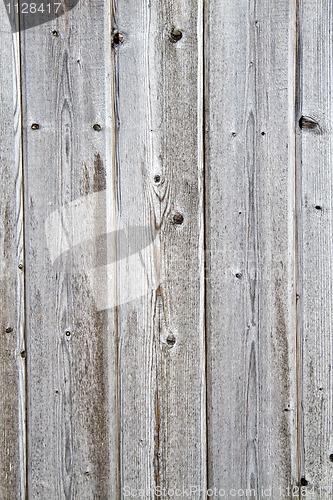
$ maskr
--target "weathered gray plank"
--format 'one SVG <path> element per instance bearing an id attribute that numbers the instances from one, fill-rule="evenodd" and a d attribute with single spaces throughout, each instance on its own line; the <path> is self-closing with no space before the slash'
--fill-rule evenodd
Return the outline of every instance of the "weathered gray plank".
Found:
<path id="1" fill-rule="evenodd" d="M 295 302 L 294 277 L 294 230 L 293 223 L 294 201 L 294 65 L 295 15 L 293 2 L 217 1 L 213 0 L 207 4 L 206 25 L 206 71 L 207 77 L 206 100 L 207 117 L 206 166 L 207 329 L 208 349 L 208 486 L 223 488 L 228 495 L 232 489 L 254 489 L 255 498 L 288 498 L 287 487 L 295 483 L 296 467 L 295 424 L 296 411 L 295 388 Z"/>
<path id="2" fill-rule="evenodd" d="M 124 38 L 116 49 L 115 61 L 116 75 L 116 108 L 119 125 L 117 133 L 117 209 L 119 220 L 126 228 L 137 225 L 145 228 L 146 238 L 153 241 L 151 252 L 144 255 L 148 285 L 142 284 L 142 296 L 128 303 L 119 300 L 118 319 L 120 384 L 121 448 L 120 458 L 122 489 L 123 494 L 143 490 L 144 498 L 155 498 L 155 488 L 194 487 L 190 498 L 206 498 L 204 493 L 206 465 L 205 452 L 205 408 L 203 305 L 202 116 L 202 2 L 190 0 L 148 2 L 144 0 L 133 2 L 122 0 L 115 6 L 115 30 L 119 30 Z M 134 270 L 132 274 L 118 268 L 118 293 L 125 293 L 138 281 Z M 182 38 L 176 42 L 169 39 L 173 27 L 182 31 Z"/>
<path id="3" fill-rule="evenodd" d="M 108 231 L 109 208 L 106 195 L 107 187 L 112 186 L 111 47 L 111 15 L 109 2 L 80 2 L 74 9 L 55 21 L 21 32 L 24 123 L 24 144 L 26 229 L 27 359 L 28 401 L 28 474 L 29 498 L 85 499 L 100 498 L 117 498 L 118 487 L 116 402 L 115 331 L 113 324 L 113 312 L 98 307 L 99 296 L 107 293 L 105 283 L 96 283 L 91 269 L 108 260 L 108 240 L 100 236 Z"/>
<path id="4" fill-rule="evenodd" d="M 333 297 L 332 194 L 332 148 L 333 140 L 332 103 L 332 73 L 333 41 L 332 26 L 333 18 L 332 1 L 311 1 L 305 0 L 299 3 L 299 33 L 300 41 L 298 54 L 299 76 L 299 119 L 303 114 L 298 133 L 298 212 L 300 277 L 299 290 L 300 378 L 300 414 L 299 451 L 300 471 L 304 484 L 308 483 L 309 498 L 333 498 L 333 465 L 330 456 L 333 452 L 332 373 L 332 315 Z"/>
<path id="5" fill-rule="evenodd" d="M 0 373 L 0 497 L 7 500 L 25 498 L 26 464 L 25 399 L 25 358 L 20 354 L 25 352 L 24 335 L 24 278 L 22 266 L 24 262 L 22 184 L 21 125 L 19 41 L 17 33 L 13 35 L 5 9 L 5 4 L 0 5 L 0 24 L 1 28 L 0 47 L 1 58 L 0 87 L 1 100 L 0 111 L 0 165 L 2 190 L 0 205 L 0 243 L 1 265 L 0 290 L 1 301 L 0 308 L 1 341 L 0 354 L 1 361 Z"/>

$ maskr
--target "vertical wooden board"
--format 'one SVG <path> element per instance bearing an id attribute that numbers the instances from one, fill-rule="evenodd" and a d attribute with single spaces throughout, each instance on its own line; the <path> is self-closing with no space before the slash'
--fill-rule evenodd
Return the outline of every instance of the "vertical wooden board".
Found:
<path id="1" fill-rule="evenodd" d="M 300 362 L 300 418 L 299 453 L 301 475 L 308 483 L 308 497 L 331 498 L 333 493 L 333 465 L 329 457 L 333 453 L 332 378 L 332 305 L 333 256 L 332 233 L 332 190 L 333 186 L 332 167 L 333 112 L 332 107 L 332 47 L 333 39 L 332 30 L 333 14 L 331 1 L 322 1 L 310 2 L 305 0 L 299 3 L 299 88 L 300 106 L 298 118 L 304 117 L 300 124 L 298 138 L 298 191 L 300 271 L 299 300 L 300 344 L 301 351 Z"/>
<path id="2" fill-rule="evenodd" d="M 208 430 L 208 487 L 222 487 L 227 495 L 234 495 L 233 489 L 248 490 L 247 496 L 258 498 L 288 498 L 287 487 L 295 483 L 295 420 L 296 414 L 295 381 L 294 206 L 294 62 L 295 14 L 292 2 L 257 2 L 250 0 L 217 2 L 213 0 L 207 6 L 205 27 L 206 87 L 206 207 L 207 296 L 206 301 L 207 322 Z"/>
<path id="3" fill-rule="evenodd" d="M 120 0 L 115 8 L 115 28 L 125 37 L 115 52 L 117 132 L 117 163 L 118 221 L 129 231 L 132 226 L 141 226 L 143 236 L 149 244 L 137 266 L 117 267 L 119 350 L 121 439 L 120 461 L 122 494 L 142 494 L 144 498 L 155 498 L 155 494 L 164 491 L 167 499 L 172 488 L 179 488 L 182 497 L 205 498 L 205 412 L 203 298 L 202 128 L 202 3 L 189 0 L 147 2 L 143 0 L 132 2 Z M 182 31 L 182 38 L 177 41 L 169 39 L 173 27 Z M 123 298 L 134 286 L 138 297 L 127 302 Z"/>
<path id="4" fill-rule="evenodd" d="M 24 121 L 24 150 L 26 229 L 27 338 L 28 422 L 28 476 L 29 498 L 85 499 L 117 497 L 117 433 L 115 415 L 115 373 L 113 312 L 100 306 L 108 289 L 93 270 L 108 263 L 109 253 L 107 234 L 112 228 L 108 225 L 112 167 L 111 45 L 110 6 L 108 2 L 82 2 L 57 20 L 21 32 Z"/>
<path id="5" fill-rule="evenodd" d="M 0 294 L 1 298 L 0 311 L 0 355 L 1 361 L 0 372 L 0 497 L 7 500 L 25 498 L 25 361 L 21 354 L 24 349 L 24 284 L 22 271 L 18 266 L 24 262 L 23 243 L 22 171 L 21 150 L 20 69 L 18 35 L 12 33 L 4 4 L 0 5 L 0 24 L 1 28 L 0 47 L 2 66 L 0 74 L 0 166 L 2 190 L 0 204 L 0 247 L 1 261 Z"/>

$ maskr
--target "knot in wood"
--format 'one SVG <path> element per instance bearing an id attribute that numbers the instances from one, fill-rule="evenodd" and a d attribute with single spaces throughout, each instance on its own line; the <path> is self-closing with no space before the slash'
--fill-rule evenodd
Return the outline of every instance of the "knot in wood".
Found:
<path id="1" fill-rule="evenodd" d="M 310 117 L 304 116 L 302 116 L 299 121 L 299 125 L 301 129 L 304 129 L 311 130 L 315 129 L 320 126 L 319 125 L 317 121 Z"/>

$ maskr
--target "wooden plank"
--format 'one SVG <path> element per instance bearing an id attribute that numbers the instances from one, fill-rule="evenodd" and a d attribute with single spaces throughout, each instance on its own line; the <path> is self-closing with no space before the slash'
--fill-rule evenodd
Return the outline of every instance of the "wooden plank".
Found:
<path id="1" fill-rule="evenodd" d="M 0 161 L 2 194 L 0 204 L 0 242 L 1 264 L 0 293 L 1 298 L 0 309 L 1 339 L 0 356 L 1 360 L 0 379 L 0 497 L 8 500 L 13 499 L 25 498 L 26 463 L 25 422 L 25 358 L 20 354 L 25 352 L 24 333 L 24 270 L 22 266 L 24 261 L 22 179 L 20 77 L 20 60 L 18 35 L 12 31 L 4 4 L 0 5 L 0 24 L 1 28 L 0 47 L 2 65 L 3 69 L 0 74 L 1 103 L 0 110 Z"/>
<path id="2" fill-rule="evenodd" d="M 208 352 L 208 487 L 222 487 L 228 495 L 234 495 L 233 489 L 244 491 L 256 498 L 288 498 L 287 488 L 296 483 L 296 455 L 295 432 L 296 405 L 295 386 L 295 303 L 294 276 L 294 142 L 294 65 L 295 15 L 293 2 L 217 1 L 213 0 L 207 5 L 206 20 L 206 130 L 206 200 L 207 296 L 206 301 Z"/>
<path id="3" fill-rule="evenodd" d="M 300 379 L 300 416 L 299 451 L 300 473 L 307 490 L 309 498 L 331 498 L 333 494 L 333 465 L 330 457 L 333 452 L 332 373 L 333 356 L 332 351 L 332 301 L 333 293 L 332 196 L 332 147 L 333 141 L 332 102 L 332 73 L 333 41 L 332 26 L 333 16 L 332 3 L 326 0 L 312 2 L 305 0 L 299 3 L 299 17 L 298 21 L 300 42 L 298 54 L 299 76 L 299 106 L 297 120 L 303 116 L 298 129 L 298 211 L 300 276 L 299 291 Z"/>
<path id="4" fill-rule="evenodd" d="M 116 49 L 115 62 L 116 74 L 117 150 L 117 217 L 127 230 L 136 225 L 145 228 L 146 238 L 153 241 L 152 251 L 144 256 L 148 285 L 142 285 L 142 297 L 125 304 L 121 299 L 117 310 L 119 345 L 121 437 L 120 463 L 123 495 L 141 491 L 144 498 L 154 498 L 159 491 L 192 487 L 190 499 L 204 498 L 206 464 L 205 449 L 205 405 L 203 307 L 203 249 L 202 122 L 202 2 L 190 0 L 148 2 L 141 0 L 134 2 L 124 0 L 118 3 L 114 14 L 115 31 L 119 30 L 124 39 Z M 126 293 L 136 281 L 135 269 L 132 274 L 118 268 L 118 294 Z M 173 27 L 183 33 L 174 32 L 174 39 L 169 39 Z"/>
<path id="5" fill-rule="evenodd" d="M 26 234 L 27 334 L 28 426 L 28 472 L 29 498 L 85 499 L 96 498 L 117 498 L 118 485 L 116 399 L 115 332 L 112 310 L 99 309 L 97 296 L 107 293 L 105 283 L 95 283 L 91 269 L 108 260 L 108 239 L 102 236 L 108 233 L 109 208 L 106 193 L 112 185 L 111 31 L 111 15 L 109 2 L 79 2 L 76 7 L 60 18 L 22 32 L 22 79 L 23 83 Z"/>

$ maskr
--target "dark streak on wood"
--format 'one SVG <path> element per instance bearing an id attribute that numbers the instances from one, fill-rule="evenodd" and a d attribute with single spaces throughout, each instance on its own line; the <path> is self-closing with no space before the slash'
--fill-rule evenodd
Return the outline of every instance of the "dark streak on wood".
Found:
<path id="1" fill-rule="evenodd" d="M 158 390 L 156 390 L 155 395 L 155 432 L 154 439 L 155 443 L 154 454 L 154 480 L 156 488 L 160 486 L 160 435 L 161 417 L 160 410 L 159 397 Z"/>
<path id="2" fill-rule="evenodd" d="M 259 454 L 260 456 L 260 444 L 258 441 L 258 430 L 257 415 L 259 406 L 258 401 L 260 390 L 258 383 L 257 368 L 257 352 L 259 351 L 260 333 L 260 312 L 258 288 L 258 215 L 256 170 L 256 125 L 254 113 L 251 109 L 249 114 L 246 126 L 246 143 L 245 147 L 247 156 L 246 160 L 246 164 L 248 192 L 248 220 L 247 251 L 246 260 L 247 276 L 249 299 L 250 313 L 249 330 L 250 334 L 246 336 L 246 351 L 248 354 L 248 378 L 245 415 L 246 422 L 247 457 L 246 462 L 247 470 L 246 475 L 248 488 L 254 489 L 256 497 L 259 495 L 260 473 Z M 256 81 L 252 86 L 256 89 Z M 253 59 L 256 56 L 252 54 Z"/>
<path id="3" fill-rule="evenodd" d="M 75 416 L 72 405 L 73 399 L 73 392 L 72 388 L 73 384 L 72 377 L 72 359 L 69 342 L 62 338 L 60 342 L 60 360 L 59 368 L 61 372 L 59 381 L 62 387 L 61 396 L 61 421 L 63 422 L 61 439 L 62 447 L 61 457 L 63 457 L 62 468 L 62 475 L 63 493 L 66 500 L 71 500 L 73 493 L 72 488 L 74 471 L 73 462 L 73 424 L 75 420 Z"/>
<path id="4" fill-rule="evenodd" d="M 258 383 L 257 366 L 255 341 L 253 340 L 250 345 L 250 350 L 248 370 L 246 401 L 245 416 L 246 414 L 246 452 L 247 474 L 247 487 L 254 491 L 256 497 L 260 496 L 260 492 L 259 487 L 260 483 L 259 472 L 259 449 L 260 443 L 258 443 Z"/>
<path id="5" fill-rule="evenodd" d="M 106 189 L 106 173 L 100 153 L 96 153 L 94 159 L 94 175 L 93 188 L 93 192 L 98 192 Z"/>

